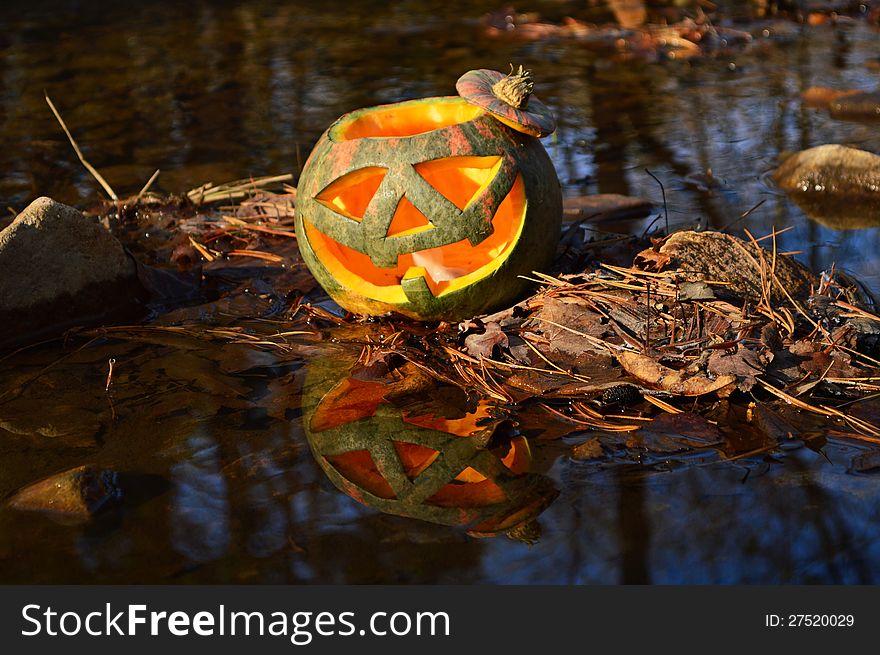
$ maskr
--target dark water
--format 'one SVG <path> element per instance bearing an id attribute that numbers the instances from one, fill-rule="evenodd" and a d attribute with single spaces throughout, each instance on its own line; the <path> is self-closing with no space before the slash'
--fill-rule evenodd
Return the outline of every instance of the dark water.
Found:
<path id="1" fill-rule="evenodd" d="M 876 475 L 853 472 L 853 458 L 864 452 L 852 443 L 830 441 L 821 453 L 802 447 L 726 464 L 713 455 L 636 461 L 576 462 L 566 456 L 569 442 L 531 442 L 531 472 L 560 493 L 539 518 L 543 534 L 532 546 L 503 537 L 473 539 L 464 529 L 380 512 L 353 499 L 332 485 L 310 451 L 303 419 L 311 362 L 331 356 L 305 347 L 288 357 L 181 336 L 163 334 L 47 346 L 0 361 L 0 497 L 52 473 L 89 463 L 123 472 L 123 504 L 86 524 L 62 525 L 39 514 L 0 509 L 0 581 L 186 582 L 860 583 L 880 581 L 880 489 Z M 697 224 L 721 228 L 764 200 L 741 224 L 756 235 L 791 226 L 779 241 L 817 271 L 836 263 L 880 291 L 880 229 L 839 231 L 811 222 L 765 178 L 784 153 L 824 143 L 844 143 L 880 152 L 878 124 L 839 121 L 801 104 L 797 95 L 811 85 L 874 90 L 878 73 L 866 65 L 880 55 L 880 33 L 859 21 L 842 28 L 776 25 L 746 51 L 731 50 L 696 61 L 616 61 L 571 42 L 511 43 L 480 37 L 477 20 L 491 3 L 362 2 L 354 3 L 169 3 L 7 2 L 0 22 L 0 201 L 16 210 L 41 194 L 84 207 L 99 197 L 96 185 L 76 160 L 42 98 L 49 92 L 88 157 L 121 195 L 137 191 L 157 167 L 162 169 L 157 188 L 168 192 L 252 175 L 297 173 L 313 142 L 333 119 L 352 108 L 427 95 L 452 94 L 459 73 L 474 67 L 506 68 L 508 61 L 523 62 L 537 73 L 539 96 L 555 109 L 561 127 L 546 143 L 568 195 L 623 193 L 661 200 L 648 169 L 665 183 L 672 227 Z M 541 7 L 550 18 L 578 12 L 578 8 L 552 2 Z M 599 226 L 608 231 L 643 231 L 648 220 Z M 112 393 L 104 391 L 109 358 L 118 362 Z M 364 436 L 382 432 L 373 421 L 362 422 Z"/>

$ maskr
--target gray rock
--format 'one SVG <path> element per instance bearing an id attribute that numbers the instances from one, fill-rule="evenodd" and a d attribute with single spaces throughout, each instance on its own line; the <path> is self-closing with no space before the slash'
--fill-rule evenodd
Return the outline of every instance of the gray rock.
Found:
<path id="1" fill-rule="evenodd" d="M 671 258 L 666 269 L 678 269 L 693 282 L 717 281 L 725 284 L 712 287 L 711 291 L 720 298 L 740 304 L 745 297 L 755 304 L 762 298 L 765 279 L 762 275 L 761 260 L 767 270 L 774 258 L 771 252 L 751 243 L 725 233 L 710 231 L 703 232 L 681 231 L 672 234 L 660 247 L 659 252 Z M 775 258 L 774 274 L 778 284 L 771 285 L 771 301 L 776 304 L 786 303 L 787 298 L 780 288 L 785 289 L 794 299 L 805 300 L 820 280 L 793 258 L 781 255 Z"/>
<path id="2" fill-rule="evenodd" d="M 78 210 L 42 196 L 31 203 L 0 235 L 0 308 L 25 308 L 41 302 L 48 302 L 64 294 L 75 295 L 90 285 L 134 275 L 134 266 L 117 240 L 95 220 L 86 217 Z"/>
<path id="3" fill-rule="evenodd" d="M 46 333 L 53 327 L 66 326 L 109 314 L 118 303 L 123 304 L 132 297 L 132 289 L 137 289 L 135 264 L 116 239 L 94 219 L 85 216 L 77 210 L 42 196 L 33 202 L 6 228 L 0 232 L 0 343 L 25 341 L 29 335 Z"/>
<path id="4" fill-rule="evenodd" d="M 839 145 L 823 145 L 799 152 L 789 157 L 774 173 L 774 179 L 810 218 L 835 229 L 850 229 L 880 226 L 880 156 L 866 151 Z"/>

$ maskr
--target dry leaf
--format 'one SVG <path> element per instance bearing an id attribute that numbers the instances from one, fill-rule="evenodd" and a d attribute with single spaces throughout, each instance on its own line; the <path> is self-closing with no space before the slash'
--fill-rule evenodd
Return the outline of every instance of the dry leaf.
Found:
<path id="1" fill-rule="evenodd" d="M 469 354 L 474 357 L 482 357 L 491 358 L 496 345 L 505 348 L 509 346 L 508 338 L 497 322 L 490 322 L 485 325 L 485 331 L 480 334 L 471 334 L 466 337 L 464 344 Z"/>
<path id="2" fill-rule="evenodd" d="M 756 376 L 761 374 L 766 366 L 758 353 L 742 346 L 738 345 L 733 353 L 723 350 L 714 350 L 707 361 L 707 371 L 716 378 L 726 376 L 735 376 L 738 388 L 743 391 L 748 391 L 757 383 Z"/>
<path id="3" fill-rule="evenodd" d="M 692 280 L 714 281 L 724 283 L 714 288 L 715 293 L 720 296 L 724 293 L 733 295 L 739 301 L 743 298 L 748 298 L 755 302 L 762 298 L 766 277 L 772 267 L 778 284 L 772 285 L 771 298 L 774 303 L 786 302 L 786 297 L 779 287 L 783 287 L 794 299 L 804 299 L 808 297 L 813 286 L 818 286 L 818 278 L 793 258 L 777 254 L 775 260 L 772 252 L 727 234 L 719 232 L 680 231 L 671 235 L 659 248 L 660 254 L 668 256 L 670 260 L 663 269 L 677 270 Z M 635 264 L 641 267 L 640 258 L 646 256 L 644 251 L 636 257 Z M 762 260 L 765 275 L 762 279 Z"/>
<path id="4" fill-rule="evenodd" d="M 617 353 L 617 358 L 623 368 L 632 376 L 647 385 L 670 393 L 674 395 L 697 396 L 717 391 L 737 381 L 733 375 L 726 375 L 713 379 L 701 373 L 692 374 L 685 371 L 677 371 L 669 367 L 662 365 L 649 356 L 627 351 Z"/>
<path id="5" fill-rule="evenodd" d="M 667 265 L 671 258 L 668 254 L 661 252 L 653 247 L 640 251 L 634 258 L 634 266 L 643 270 L 658 272 L 663 270 Z"/>

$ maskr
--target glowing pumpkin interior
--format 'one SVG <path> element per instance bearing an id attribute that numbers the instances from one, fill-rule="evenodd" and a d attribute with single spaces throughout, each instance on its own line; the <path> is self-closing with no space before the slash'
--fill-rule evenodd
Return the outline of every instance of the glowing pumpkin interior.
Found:
<path id="1" fill-rule="evenodd" d="M 434 297 L 456 291 L 490 275 L 503 264 L 521 234 L 527 205 L 522 177 L 518 175 L 511 189 L 492 218 L 493 233 L 475 246 L 468 239 L 399 255 L 395 266 L 384 268 L 376 266 L 369 256 L 339 243 L 304 220 L 306 236 L 316 256 L 339 283 L 359 295 L 393 304 L 405 303 L 407 298 L 401 286 L 401 280 L 424 277 Z M 330 137 L 336 140 L 411 136 L 471 120 L 483 111 L 466 103 L 437 102 L 385 107 L 358 113 L 335 127 Z M 501 156 L 465 156 L 430 160 L 414 165 L 416 172 L 438 192 L 461 210 L 465 210 L 492 183 L 501 165 Z M 346 174 L 330 184 L 314 198 L 346 219 L 360 222 L 387 172 L 385 167 L 371 166 Z M 385 237 L 409 235 L 435 229 L 430 217 L 423 214 L 404 195 L 398 202 Z"/>

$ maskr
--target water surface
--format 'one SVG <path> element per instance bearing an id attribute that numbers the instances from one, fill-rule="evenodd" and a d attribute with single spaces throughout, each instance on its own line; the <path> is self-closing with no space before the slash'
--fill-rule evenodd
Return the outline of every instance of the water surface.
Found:
<path id="1" fill-rule="evenodd" d="M 0 580 L 7 582 L 283 582 L 752 583 L 876 583 L 880 578 L 880 490 L 875 473 L 855 471 L 853 460 L 866 451 L 857 444 L 830 440 L 819 453 L 796 441 L 779 453 L 724 464 L 716 454 L 577 462 L 566 455 L 573 441 L 531 441 L 530 474 L 546 479 L 560 495 L 538 518 L 543 533 L 533 546 L 504 537 L 474 539 L 465 529 L 381 512 L 339 491 L 326 476 L 307 443 L 301 399 L 313 354 L 306 349 L 288 357 L 210 341 L 144 336 L 51 344 L 4 359 L 0 407 L 0 496 L 45 476 L 88 462 L 129 475 L 123 505 L 86 524 L 62 525 L 42 515 L 0 509 Z M 16 211 L 41 194 L 83 207 L 94 203 L 100 190 L 77 161 L 45 104 L 42 90 L 50 94 L 88 157 L 120 194 L 136 192 L 157 168 L 163 169 L 156 188 L 168 192 L 254 175 L 297 172 L 319 134 L 338 115 L 361 106 L 453 92 L 456 78 L 467 69 L 523 63 L 537 74 L 539 96 L 556 111 L 560 129 L 545 141 L 567 194 L 620 193 L 647 197 L 660 206 L 661 192 L 647 168 L 665 185 L 671 225 L 723 228 L 763 201 L 740 225 L 757 236 L 788 227 L 778 242 L 818 272 L 835 263 L 880 291 L 880 229 L 839 231 L 810 222 L 766 177 L 786 153 L 825 143 L 845 143 L 880 153 L 877 124 L 842 121 L 802 105 L 797 94 L 812 85 L 873 90 L 877 74 L 866 65 L 880 55 L 878 31 L 858 21 L 845 27 L 772 27 L 747 50 L 731 49 L 695 61 L 614 60 L 572 42 L 521 43 L 481 37 L 477 19 L 496 5 L 470 2 L 352 3 L 207 2 L 175 3 L 8 2 L 0 23 L 0 201 Z M 650 219 L 592 226 L 598 230 L 642 233 Z M 539 7 L 554 20 L 578 9 L 548 2 Z M 112 392 L 105 391 L 108 359 L 118 362 Z M 365 436 L 377 428 L 364 420 Z"/>

